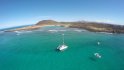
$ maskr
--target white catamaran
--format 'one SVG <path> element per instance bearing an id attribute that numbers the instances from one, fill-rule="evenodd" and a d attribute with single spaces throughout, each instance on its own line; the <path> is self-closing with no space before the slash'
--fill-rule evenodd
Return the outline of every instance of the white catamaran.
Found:
<path id="1" fill-rule="evenodd" d="M 63 44 L 58 46 L 57 49 L 57 50 L 62 51 L 63 51 L 69 47 L 66 45 L 65 46 L 64 39 L 64 34 L 62 34 L 63 36 Z"/>

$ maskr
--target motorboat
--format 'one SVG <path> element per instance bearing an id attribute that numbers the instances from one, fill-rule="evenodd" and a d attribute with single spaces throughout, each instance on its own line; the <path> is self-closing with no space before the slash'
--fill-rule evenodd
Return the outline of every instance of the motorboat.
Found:
<path id="1" fill-rule="evenodd" d="M 98 42 L 96 43 L 99 45 L 102 43 Z"/>
<path id="2" fill-rule="evenodd" d="M 94 53 L 94 56 L 97 58 L 101 58 L 102 56 L 98 53 Z"/>

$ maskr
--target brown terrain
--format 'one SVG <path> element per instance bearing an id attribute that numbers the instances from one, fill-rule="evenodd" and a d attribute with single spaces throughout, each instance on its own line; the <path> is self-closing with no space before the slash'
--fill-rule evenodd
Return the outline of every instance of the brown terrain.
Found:
<path id="1" fill-rule="evenodd" d="M 45 20 L 41 21 L 34 25 L 30 26 L 23 27 L 9 30 L 6 31 L 16 31 L 29 30 L 33 30 L 38 29 L 44 26 L 60 26 L 74 28 L 78 28 L 83 29 L 94 32 L 102 32 L 117 33 L 124 33 L 124 26 L 120 25 L 109 24 L 105 23 L 91 22 L 85 22 L 87 21 L 79 22 L 59 22 L 51 20 Z"/>

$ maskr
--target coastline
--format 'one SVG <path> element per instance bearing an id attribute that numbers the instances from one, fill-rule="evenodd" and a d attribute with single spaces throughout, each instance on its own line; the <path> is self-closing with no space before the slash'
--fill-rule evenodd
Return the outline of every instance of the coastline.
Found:
<path id="1" fill-rule="evenodd" d="M 59 22 L 51 20 L 44 20 L 42 21 L 41 21 L 37 23 L 34 25 L 26 26 L 18 28 L 7 30 L 4 31 L 7 32 L 19 31 L 28 30 L 36 30 L 45 26 L 57 26 L 71 28 L 77 28 L 87 30 L 93 32 L 100 32 L 115 33 L 119 33 L 117 34 L 121 33 L 124 33 L 124 26 L 122 25 L 107 24 L 103 23 L 93 22 Z"/>

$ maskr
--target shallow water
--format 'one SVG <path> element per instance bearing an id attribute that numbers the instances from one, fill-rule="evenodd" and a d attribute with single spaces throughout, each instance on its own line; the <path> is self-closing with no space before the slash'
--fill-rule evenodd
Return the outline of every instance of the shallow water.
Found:
<path id="1" fill-rule="evenodd" d="M 14 32 L 4 32 L 0 33 L 0 70 L 124 70 L 124 42 L 124 35 L 122 34 L 114 34 L 96 33 L 90 32 L 82 30 L 82 31 L 75 29 L 71 29 L 59 27 L 46 27 L 35 31 L 27 32 L 26 31 L 20 32 L 19 36 L 18 34 Z M 62 44 L 62 38 L 61 34 L 64 33 L 65 35 L 65 43 L 69 46 L 68 49 L 63 52 L 59 52 L 55 50 L 58 46 L 58 45 Z M 94 53 L 99 53 L 102 57 L 101 59 L 95 58 Z M 100 45 L 97 44 L 97 42 L 100 42 Z M 53 30 L 54 31 L 49 31 L 49 30 Z"/>

